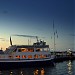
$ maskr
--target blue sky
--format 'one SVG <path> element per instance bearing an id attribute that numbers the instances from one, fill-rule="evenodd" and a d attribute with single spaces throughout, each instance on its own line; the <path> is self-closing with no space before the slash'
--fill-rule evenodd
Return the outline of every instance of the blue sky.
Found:
<path id="1" fill-rule="evenodd" d="M 4 39 L 8 40 L 8 41 L 2 41 L 1 39 L 0 44 L 0 46 L 3 47 L 8 47 L 10 45 L 9 42 L 9 40 L 10 35 L 14 34 L 18 34 L 31 35 L 36 36 L 36 35 L 40 37 L 46 37 L 41 39 L 44 39 L 50 46 L 50 48 L 53 48 L 53 21 L 54 19 L 55 28 L 55 32 L 57 29 L 58 34 L 58 38 L 56 38 L 56 49 L 60 50 L 64 50 L 70 48 L 74 50 L 73 47 L 74 49 L 74 36 L 70 36 L 73 34 L 74 34 L 74 26 L 73 22 L 74 18 L 74 2 L 75 4 L 74 0 L 0 0 L 0 38 L 4 38 Z M 22 42 L 21 42 L 19 37 L 13 37 L 12 35 L 13 43 L 14 44 L 19 44 L 20 41 L 20 44 L 24 44 L 25 42 L 27 45 L 27 41 L 25 41 L 29 38 L 21 38 Z M 52 40 L 51 38 L 52 36 Z M 32 40 L 33 42 L 33 39 Z"/>

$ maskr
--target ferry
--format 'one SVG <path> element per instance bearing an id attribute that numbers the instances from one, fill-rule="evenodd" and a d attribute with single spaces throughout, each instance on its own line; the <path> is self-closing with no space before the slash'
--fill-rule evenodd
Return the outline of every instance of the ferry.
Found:
<path id="1" fill-rule="evenodd" d="M 46 45 L 46 42 L 42 41 L 41 40 L 36 42 L 36 43 L 31 44 L 33 45 L 12 45 L 11 38 L 10 39 L 11 46 L 8 47 L 4 52 L 5 53 L 0 54 L 0 69 L 14 68 L 17 67 L 15 68 L 24 67 L 30 67 L 35 66 L 33 67 L 38 66 L 44 66 L 53 65 L 53 62 L 54 56 L 51 55 L 49 45 Z"/>

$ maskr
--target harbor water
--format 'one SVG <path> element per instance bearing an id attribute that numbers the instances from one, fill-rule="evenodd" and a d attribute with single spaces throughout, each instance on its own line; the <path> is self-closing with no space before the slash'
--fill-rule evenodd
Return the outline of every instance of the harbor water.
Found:
<path id="1" fill-rule="evenodd" d="M 22 68 L 16 69 L 4 70 L 0 71 L 0 75 L 75 75 L 75 60 L 72 61 L 70 60 L 66 61 L 54 63 L 56 64 L 54 66 L 42 67 L 37 67 L 33 68 L 35 67 L 27 68 Z"/>

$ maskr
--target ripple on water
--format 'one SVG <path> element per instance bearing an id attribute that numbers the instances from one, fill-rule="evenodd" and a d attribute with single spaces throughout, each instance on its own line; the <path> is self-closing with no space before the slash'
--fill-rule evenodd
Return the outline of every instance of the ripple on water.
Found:
<path id="1" fill-rule="evenodd" d="M 75 75 L 75 61 L 69 61 L 71 60 L 67 61 L 61 62 L 55 64 L 55 66 L 41 67 L 37 67 L 27 68 L 23 68 L 10 70 L 4 70 L 0 71 L 0 75 Z"/>

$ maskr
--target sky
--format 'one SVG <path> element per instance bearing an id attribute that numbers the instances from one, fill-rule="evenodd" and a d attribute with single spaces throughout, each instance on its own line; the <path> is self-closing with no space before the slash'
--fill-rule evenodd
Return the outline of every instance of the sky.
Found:
<path id="1" fill-rule="evenodd" d="M 55 42 L 56 50 L 68 50 L 70 48 L 72 50 L 74 50 L 75 47 L 74 43 L 75 33 L 73 32 L 75 32 L 74 28 L 75 30 L 74 23 L 74 18 L 75 4 L 74 6 L 75 1 L 73 0 L 0 0 L 0 48 L 6 49 L 5 48 L 9 46 L 10 46 L 10 42 L 9 40 L 11 35 L 12 42 L 14 44 L 28 44 L 28 39 L 31 41 L 30 45 L 33 41 L 36 41 L 36 38 L 23 37 L 13 36 L 12 35 L 16 34 L 21 35 L 23 35 L 38 36 L 40 40 L 41 39 L 47 42 L 47 43 L 51 49 L 54 49 L 54 32 L 56 33 L 55 36 Z M 54 24 L 54 29 L 53 26 L 53 22 Z"/>

